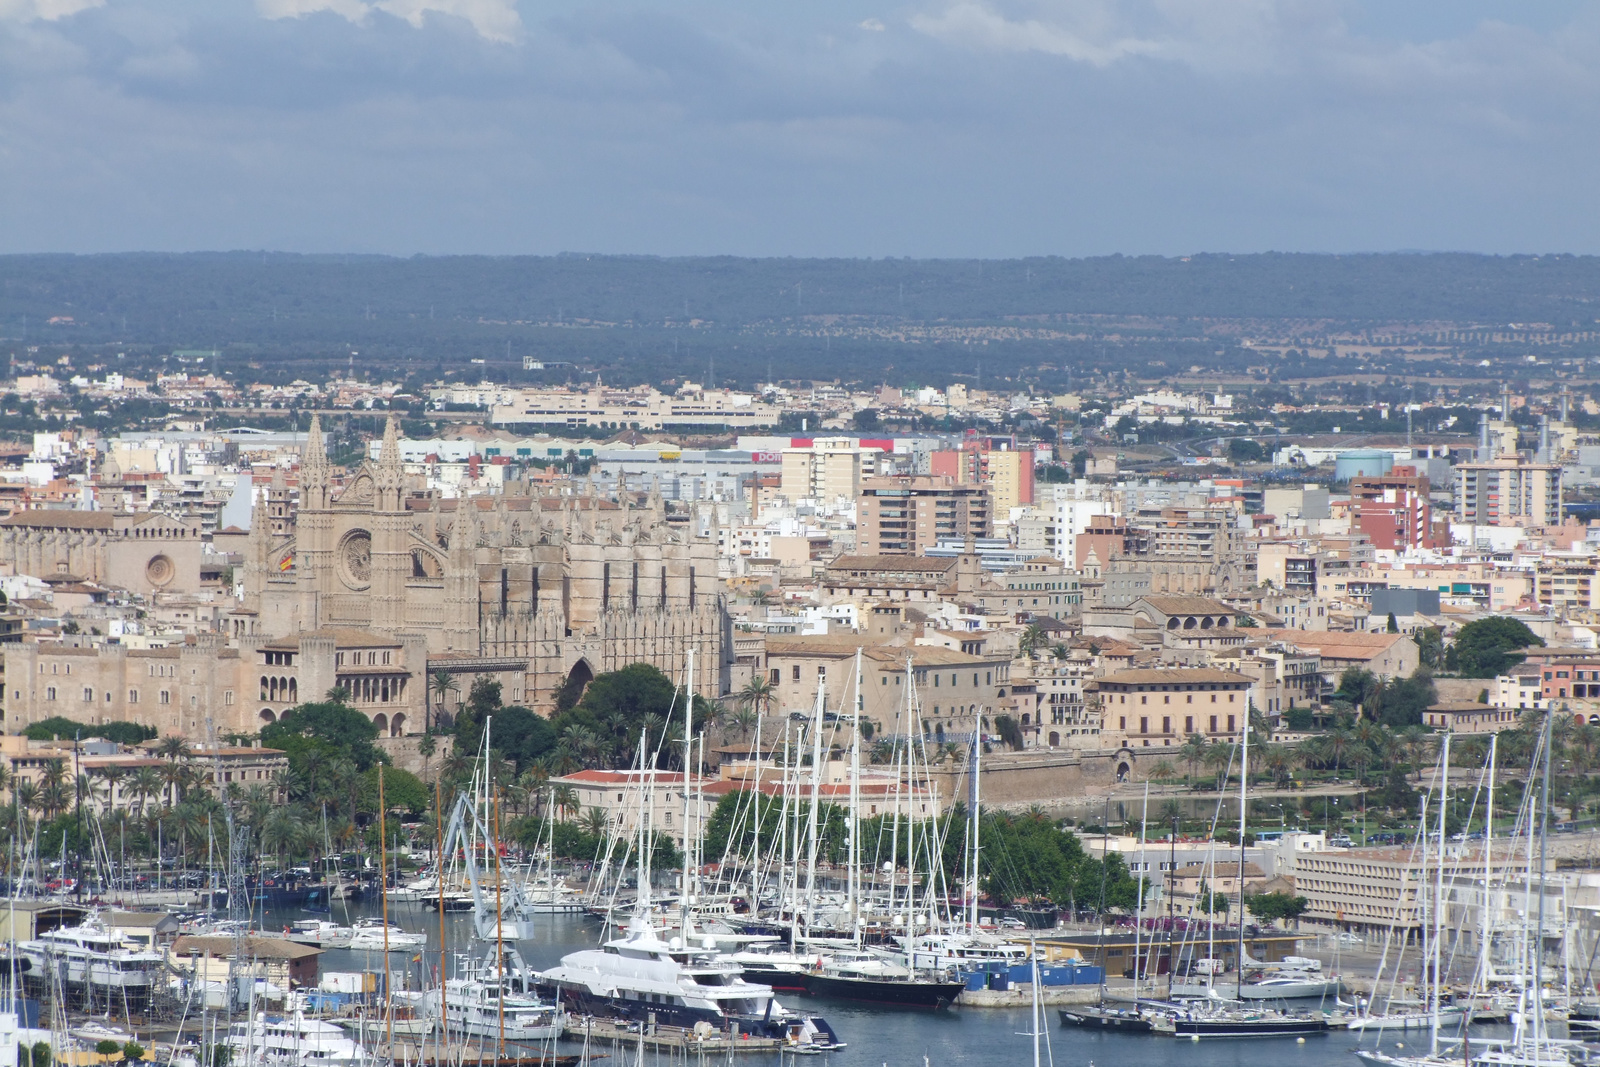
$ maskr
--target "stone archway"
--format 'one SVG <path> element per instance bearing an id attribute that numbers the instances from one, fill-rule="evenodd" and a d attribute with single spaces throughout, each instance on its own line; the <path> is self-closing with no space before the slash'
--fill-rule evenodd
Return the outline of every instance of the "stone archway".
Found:
<path id="1" fill-rule="evenodd" d="M 373 717 L 373 724 L 378 728 L 379 737 L 387 734 L 389 729 L 388 718 L 384 713 L 379 713 Z"/>
<path id="2" fill-rule="evenodd" d="M 570 704 L 576 704 L 581 699 L 586 688 L 596 677 L 586 658 L 580 657 L 570 670 L 558 697 L 558 701 L 570 701 Z"/>
<path id="3" fill-rule="evenodd" d="M 276 722 L 276 714 L 270 709 L 265 708 L 260 711 L 259 716 L 262 723 L 267 724 Z"/>
<path id="4" fill-rule="evenodd" d="M 389 736 L 394 737 L 404 736 L 405 714 L 401 712 L 398 712 L 393 715 L 389 725 Z"/>

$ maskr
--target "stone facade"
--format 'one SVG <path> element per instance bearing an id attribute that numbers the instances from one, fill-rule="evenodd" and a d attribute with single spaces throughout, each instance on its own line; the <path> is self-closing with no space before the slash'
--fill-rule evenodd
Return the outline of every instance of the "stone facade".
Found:
<path id="1" fill-rule="evenodd" d="M 502 681 L 506 699 L 548 710 L 562 685 L 642 661 L 680 678 L 688 649 L 697 650 L 696 690 L 712 698 L 725 691 L 731 629 L 718 582 L 715 528 L 702 528 L 700 513 L 670 517 L 655 487 L 642 499 L 603 500 L 592 487 L 577 495 L 481 496 L 446 500 L 409 491 L 401 462 L 396 422 L 391 418 L 376 462 L 365 462 L 337 486 L 314 419 L 300 473 L 300 502 L 291 524 L 283 522 L 285 490 L 274 489 L 257 507 L 244 566 L 244 608 L 229 621 L 233 636 L 271 639 L 308 632 L 361 630 L 424 650 L 436 659 L 428 667 L 461 675 L 464 690 L 473 674 L 491 673 Z M 426 673 L 413 665 L 412 692 L 426 686 Z M 407 730 L 423 728 L 415 711 L 406 713 Z"/>
<path id="2" fill-rule="evenodd" d="M 21 512 L 0 520 L 0 565 L 9 565 L 17 573 L 47 579 L 67 574 L 99 584 L 116 586 L 141 594 L 197 592 L 200 588 L 204 532 L 200 523 L 157 513 L 126 514 L 103 511 L 36 509 Z"/>

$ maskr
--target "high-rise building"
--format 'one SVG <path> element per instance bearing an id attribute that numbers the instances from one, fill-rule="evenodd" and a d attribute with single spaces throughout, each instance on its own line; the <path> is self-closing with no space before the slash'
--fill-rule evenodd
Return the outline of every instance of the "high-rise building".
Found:
<path id="1" fill-rule="evenodd" d="M 1518 526 L 1557 525 L 1561 522 L 1562 502 L 1562 478 L 1560 465 L 1533 462 L 1521 457 L 1502 457 L 1483 462 L 1462 463 L 1456 466 L 1456 514 L 1458 523 L 1491 526 Z"/>
<path id="2" fill-rule="evenodd" d="M 1034 451 L 1029 450 L 1000 450 L 987 452 L 987 471 L 995 517 L 1003 521 L 1008 520 L 1011 509 L 1034 503 Z"/>
<path id="3" fill-rule="evenodd" d="M 901 554 L 920 555 L 942 540 L 990 537 L 992 518 L 989 490 L 984 486 L 958 484 L 954 479 L 939 474 L 866 479 L 857 502 L 857 553 L 863 555 Z"/>
<path id="4" fill-rule="evenodd" d="M 885 452 L 881 446 L 867 444 L 852 437 L 817 437 L 807 445 L 783 449 L 782 457 L 781 493 L 792 502 L 807 499 L 823 502 L 854 499 L 859 495 L 863 479 L 873 477 L 879 472 L 878 459 Z"/>
<path id="5" fill-rule="evenodd" d="M 1349 490 L 1355 513 L 1355 525 L 1378 549 L 1437 548 L 1432 522 L 1429 479 L 1412 466 L 1396 466 L 1386 475 L 1357 477 L 1350 480 Z"/>

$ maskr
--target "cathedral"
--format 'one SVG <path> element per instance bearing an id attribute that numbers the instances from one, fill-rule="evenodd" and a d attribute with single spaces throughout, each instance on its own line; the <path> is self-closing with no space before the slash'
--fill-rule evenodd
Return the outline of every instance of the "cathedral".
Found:
<path id="1" fill-rule="evenodd" d="M 324 450 L 319 420 L 313 419 L 302 462 L 297 509 L 280 479 L 255 506 L 243 575 L 244 603 L 231 622 L 241 646 L 263 646 L 294 635 L 363 631 L 426 647 L 427 673 L 450 672 L 464 696 L 476 674 L 500 680 L 505 701 L 549 711 L 560 688 L 636 662 L 650 663 L 680 681 L 688 650 L 697 651 L 696 691 L 715 698 L 725 687 L 731 646 L 730 624 L 718 577 L 716 530 L 702 530 L 698 511 L 670 515 L 658 491 L 603 499 L 590 482 L 586 491 L 466 496 L 448 500 L 410 488 L 400 458 L 397 421 L 390 418 L 376 462 L 367 460 L 338 485 Z"/>

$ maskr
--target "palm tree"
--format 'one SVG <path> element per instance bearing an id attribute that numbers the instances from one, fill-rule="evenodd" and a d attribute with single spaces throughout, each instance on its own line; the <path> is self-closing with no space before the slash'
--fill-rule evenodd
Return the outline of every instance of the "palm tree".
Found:
<path id="1" fill-rule="evenodd" d="M 424 780 L 430 780 L 429 768 L 431 759 L 437 750 L 437 742 L 433 732 L 425 732 L 418 744 L 418 751 L 424 762 Z"/>
<path id="2" fill-rule="evenodd" d="M 187 739 L 177 735 L 169 735 L 162 738 L 156 748 L 156 752 L 159 757 L 173 761 L 189 757 L 190 749 Z"/>
<path id="3" fill-rule="evenodd" d="M 764 675 L 753 675 L 738 695 L 738 701 L 743 708 L 754 711 L 759 715 L 770 714 L 772 701 L 776 698 L 776 688 Z"/>
<path id="4" fill-rule="evenodd" d="M 609 821 L 604 810 L 599 807 L 590 807 L 584 814 L 579 827 L 585 833 L 595 837 L 601 837 L 605 835 L 609 826 Z"/>
<path id="5" fill-rule="evenodd" d="M 729 719 L 729 724 L 739 731 L 741 739 L 748 738 L 755 728 L 759 720 L 759 713 L 750 708 L 742 707 Z"/>
<path id="6" fill-rule="evenodd" d="M 1189 769 L 1188 777 L 1191 784 L 1197 769 L 1205 759 L 1207 749 L 1209 744 L 1206 738 L 1200 733 L 1191 733 L 1180 748 L 1179 755 L 1183 758 Z"/>
<path id="7" fill-rule="evenodd" d="M 1233 754 L 1233 747 L 1219 742 L 1207 745 L 1204 752 L 1203 761 L 1208 767 L 1212 768 L 1216 775 L 1217 789 L 1220 791 L 1226 787 L 1226 778 Z"/>
<path id="8" fill-rule="evenodd" d="M 137 769 L 131 777 L 125 793 L 137 802 L 138 814 L 143 816 L 147 802 L 160 795 L 162 788 L 162 778 L 159 770 L 151 766 L 145 766 Z"/>
<path id="9" fill-rule="evenodd" d="M 298 808 L 287 806 L 273 808 L 261 828 L 260 837 L 262 849 L 277 853 L 280 870 L 285 866 L 284 858 L 301 847 L 306 834 L 306 825 L 304 817 Z"/>
<path id="10" fill-rule="evenodd" d="M 435 721 L 442 723 L 447 712 L 448 697 L 453 693 L 459 694 L 459 685 L 453 675 L 444 670 L 436 670 L 429 678 L 429 693 L 438 700 L 438 716 L 425 722 L 425 733 L 431 733 Z"/>
<path id="11" fill-rule="evenodd" d="M 48 820 L 66 811 L 72 803 L 72 794 L 65 781 L 51 781 L 45 780 L 38 790 L 34 803 L 44 818 Z"/>
<path id="12" fill-rule="evenodd" d="M 1342 730 L 1333 730 L 1324 735 L 1327 747 L 1327 755 L 1333 762 L 1333 768 L 1336 775 L 1339 771 L 1345 754 L 1349 751 L 1355 741 L 1353 735 L 1350 731 Z"/>
<path id="13" fill-rule="evenodd" d="M 25 811 L 36 808 L 39 787 L 34 781 L 23 779 L 16 783 L 13 789 L 13 799 L 15 806 Z"/>
<path id="14" fill-rule="evenodd" d="M 560 814 L 562 821 L 567 821 L 570 814 L 577 811 L 581 806 L 575 789 L 570 785 L 556 785 L 551 792 L 551 802 Z"/>
<path id="15" fill-rule="evenodd" d="M 42 767 L 40 779 L 41 785 L 61 785 L 65 783 L 68 777 L 67 765 L 64 759 L 60 757 L 53 757 L 46 760 Z"/>
<path id="16" fill-rule="evenodd" d="M 1286 787 L 1292 779 L 1292 759 L 1288 748 L 1283 745 L 1274 744 L 1266 747 L 1263 765 L 1277 786 L 1281 788 Z"/>
<path id="17" fill-rule="evenodd" d="M 1148 774 L 1148 778 L 1160 784 L 1164 785 L 1177 776 L 1175 767 L 1170 760 L 1162 759 L 1154 764 Z"/>
<path id="18" fill-rule="evenodd" d="M 525 806 L 524 812 L 529 814 L 528 807 L 534 808 L 534 815 L 542 806 L 544 794 L 550 776 L 547 767 L 540 761 L 535 760 L 519 777 L 517 784 L 524 798 Z"/>
<path id="19" fill-rule="evenodd" d="M 100 778 L 105 784 L 108 801 L 114 809 L 118 794 L 118 787 L 127 775 L 127 768 L 115 765 L 108 765 L 96 772 Z"/>

